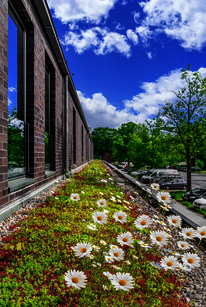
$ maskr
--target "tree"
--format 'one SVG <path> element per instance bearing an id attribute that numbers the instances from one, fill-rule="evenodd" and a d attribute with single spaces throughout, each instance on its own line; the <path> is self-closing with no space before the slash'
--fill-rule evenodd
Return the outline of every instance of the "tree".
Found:
<path id="1" fill-rule="evenodd" d="M 94 147 L 94 154 L 96 157 L 101 158 L 105 153 L 112 154 L 112 148 L 113 136 L 116 130 L 116 129 L 105 127 L 100 127 L 96 128 L 92 131 L 91 136 L 93 141 Z"/>
<path id="2" fill-rule="evenodd" d="M 187 190 L 191 191 L 191 159 L 204 143 L 206 138 L 206 79 L 201 76 L 200 72 L 190 72 L 190 64 L 187 69 L 182 71 L 181 79 L 185 81 L 185 86 L 181 88 L 178 92 L 172 91 L 177 98 L 176 102 L 172 103 L 166 100 L 165 105 L 161 107 L 156 119 L 153 119 L 154 123 L 150 122 L 150 127 L 154 129 L 164 130 L 174 136 L 173 140 L 174 144 L 179 151 L 181 153 L 185 156 L 187 163 Z"/>

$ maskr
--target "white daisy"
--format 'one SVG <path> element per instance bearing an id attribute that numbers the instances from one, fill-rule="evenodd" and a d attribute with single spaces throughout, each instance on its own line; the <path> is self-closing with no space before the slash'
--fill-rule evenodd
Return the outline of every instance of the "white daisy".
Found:
<path id="1" fill-rule="evenodd" d="M 115 245 L 110 245 L 110 249 L 114 249 L 119 247 Z"/>
<path id="2" fill-rule="evenodd" d="M 113 265 L 113 268 L 117 269 L 115 270 L 120 270 L 121 271 L 123 269 L 117 266 Z"/>
<path id="3" fill-rule="evenodd" d="M 104 209 L 105 210 L 102 212 L 107 213 L 110 211 Z"/>
<path id="4" fill-rule="evenodd" d="M 129 204 L 130 204 L 128 201 L 124 200 L 124 203 Z"/>
<path id="5" fill-rule="evenodd" d="M 117 202 L 121 203 L 121 200 L 118 199 Z"/>
<path id="6" fill-rule="evenodd" d="M 169 203 L 171 201 L 171 197 L 169 193 L 167 192 L 158 192 L 156 196 L 158 197 L 156 198 L 160 201 L 159 202 Z"/>
<path id="7" fill-rule="evenodd" d="M 103 284 L 103 289 L 106 290 L 108 290 L 108 287 L 104 285 Z"/>
<path id="8" fill-rule="evenodd" d="M 153 231 L 155 232 L 151 232 L 150 237 L 153 243 L 154 244 L 158 244 L 156 245 L 162 246 L 166 244 L 167 244 L 167 235 L 168 237 L 167 233 L 160 231 Z"/>
<path id="9" fill-rule="evenodd" d="M 126 261 L 126 264 L 130 265 L 132 263 L 130 261 Z"/>
<path id="10" fill-rule="evenodd" d="M 95 223 L 104 224 L 108 223 L 107 222 L 107 215 L 103 212 L 94 212 L 93 216 L 92 216 Z"/>
<path id="11" fill-rule="evenodd" d="M 164 226 L 164 230 L 171 232 L 171 230 L 169 228 L 165 227 Z"/>
<path id="12" fill-rule="evenodd" d="M 94 250 L 98 251 L 99 249 L 100 251 L 100 247 L 93 245 Z"/>
<path id="13" fill-rule="evenodd" d="M 97 230 L 96 227 L 96 225 L 91 224 L 86 226 L 88 227 L 88 228 L 92 230 Z"/>
<path id="14" fill-rule="evenodd" d="M 132 234 L 129 232 L 125 233 L 124 233 L 117 236 L 117 240 L 120 244 L 121 246 L 126 245 L 131 245 L 129 244 L 133 243 Z"/>
<path id="15" fill-rule="evenodd" d="M 104 242 L 106 241 L 100 240 L 100 242 L 102 245 L 106 245 L 108 243 Z"/>
<path id="16" fill-rule="evenodd" d="M 152 221 L 147 215 L 143 215 L 139 217 L 135 220 L 135 222 L 134 223 L 136 227 L 140 229 L 144 229 L 145 227 L 149 227 L 151 225 Z"/>
<path id="17" fill-rule="evenodd" d="M 115 196 L 118 197 L 120 199 L 122 198 L 118 195 Z"/>
<path id="18" fill-rule="evenodd" d="M 107 205 L 106 200 L 105 199 L 101 199 L 97 201 L 98 206 L 101 207 L 106 207 Z"/>
<path id="19" fill-rule="evenodd" d="M 138 259 L 138 257 L 134 255 L 132 256 L 136 259 Z"/>
<path id="20" fill-rule="evenodd" d="M 161 205 L 161 208 L 166 211 L 170 211 L 169 210 L 166 206 Z M 171 207 L 170 206 L 170 208 L 171 208 Z"/>
<path id="21" fill-rule="evenodd" d="M 97 265 L 96 264 L 92 264 L 93 267 L 97 267 Z"/>
<path id="22" fill-rule="evenodd" d="M 150 185 L 152 189 L 157 190 L 159 190 L 159 184 L 155 183 L 153 183 Z"/>
<path id="23" fill-rule="evenodd" d="M 196 237 L 196 231 L 192 228 L 184 228 L 183 228 L 181 233 L 180 231 L 180 235 L 181 235 L 185 238 L 194 239 L 192 238 Z"/>
<path id="24" fill-rule="evenodd" d="M 105 195 L 101 192 L 98 192 L 102 195 Z"/>
<path id="25" fill-rule="evenodd" d="M 119 260 L 123 260 L 124 256 L 124 252 L 123 250 L 119 248 L 114 248 L 116 249 L 110 249 L 109 254 L 110 255 L 115 259 L 113 260 L 121 261 Z"/>
<path id="26" fill-rule="evenodd" d="M 115 288 L 117 290 L 122 289 L 120 290 L 128 291 L 134 287 L 133 282 L 134 284 L 133 277 L 128 273 L 117 273 L 117 274 L 112 276 L 111 281 Z"/>
<path id="27" fill-rule="evenodd" d="M 176 257 L 171 256 L 163 258 L 160 262 L 161 266 L 166 270 L 171 269 L 169 270 L 174 270 L 178 267 L 178 263 L 175 258 Z"/>
<path id="28" fill-rule="evenodd" d="M 85 192 L 83 191 L 80 192 L 83 194 L 85 194 Z"/>
<path id="29" fill-rule="evenodd" d="M 92 255 L 86 255 L 86 257 L 88 257 L 90 259 L 94 259 L 94 256 Z"/>
<path id="30" fill-rule="evenodd" d="M 70 198 L 72 199 L 70 200 L 76 201 L 80 200 L 80 198 L 78 194 L 71 194 Z"/>
<path id="31" fill-rule="evenodd" d="M 190 245 L 186 242 L 182 241 L 178 241 L 180 242 L 177 242 L 178 247 L 181 249 L 186 250 L 190 248 Z"/>
<path id="32" fill-rule="evenodd" d="M 168 217 L 167 218 L 167 219 L 170 225 L 177 227 L 182 225 L 181 224 L 182 220 L 180 216 L 172 215 Z"/>
<path id="33" fill-rule="evenodd" d="M 116 200 L 116 198 L 112 196 L 110 199 L 110 200 L 115 202 Z"/>
<path id="34" fill-rule="evenodd" d="M 159 219 L 157 222 L 162 225 L 165 226 L 167 225 L 162 221 L 159 221 Z"/>
<path id="35" fill-rule="evenodd" d="M 201 266 L 200 265 L 200 258 L 195 254 L 189 253 L 185 253 L 187 254 L 183 255 L 182 260 L 184 265 L 190 266 L 192 268 Z"/>
<path id="36" fill-rule="evenodd" d="M 203 227 L 197 227 L 197 229 L 196 236 L 201 239 L 206 238 L 206 226 L 201 226 Z"/>
<path id="37" fill-rule="evenodd" d="M 124 212 L 120 211 L 118 212 L 117 212 L 113 215 L 116 221 L 116 222 L 125 223 L 126 222 L 127 214 Z"/>
<path id="38" fill-rule="evenodd" d="M 151 193 L 151 189 L 147 188 L 147 192 L 150 194 Z"/>
<path id="39" fill-rule="evenodd" d="M 110 256 L 105 256 L 106 263 L 107 262 L 111 263 L 115 260 Z"/>
<path id="40" fill-rule="evenodd" d="M 147 252 L 148 247 L 149 248 L 152 248 L 150 246 L 142 241 L 138 241 L 138 243 L 139 243 L 141 247 L 145 248 Z"/>
<path id="41" fill-rule="evenodd" d="M 108 182 L 104 179 L 100 180 L 105 183 L 106 183 Z"/>
<path id="42" fill-rule="evenodd" d="M 154 262 L 154 261 L 150 263 L 151 265 L 159 269 L 162 269 L 163 268 L 161 264 L 157 262 Z"/>
<path id="43" fill-rule="evenodd" d="M 90 243 L 88 243 L 82 242 L 84 243 L 79 243 L 74 247 L 76 251 L 75 256 L 82 258 L 83 257 L 90 254 L 90 253 L 92 249 L 92 245 L 91 247 Z"/>
<path id="44" fill-rule="evenodd" d="M 181 264 L 179 264 L 179 269 L 185 271 L 190 272 L 191 271 L 191 267 L 189 266 L 184 266 Z"/>
<path id="45" fill-rule="evenodd" d="M 85 288 L 86 284 L 85 286 L 86 281 L 86 277 L 83 272 L 74 270 L 72 272 L 72 270 L 65 273 L 65 279 L 68 287 L 72 286 L 80 290 L 81 288 Z"/>

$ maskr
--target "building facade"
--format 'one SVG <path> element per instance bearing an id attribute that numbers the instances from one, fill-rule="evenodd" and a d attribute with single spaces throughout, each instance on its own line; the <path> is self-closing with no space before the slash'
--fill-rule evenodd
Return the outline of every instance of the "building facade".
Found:
<path id="1" fill-rule="evenodd" d="M 69 171 L 93 159 L 93 146 L 89 129 L 69 70 L 53 23 L 51 14 L 46 0 L 0 0 L 0 209 L 43 186 L 54 179 L 64 175 L 65 170 Z"/>

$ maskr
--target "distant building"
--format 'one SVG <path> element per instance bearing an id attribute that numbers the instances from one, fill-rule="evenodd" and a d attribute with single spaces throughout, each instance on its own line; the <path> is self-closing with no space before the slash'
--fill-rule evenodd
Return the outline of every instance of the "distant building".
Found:
<path id="1" fill-rule="evenodd" d="M 93 145 L 87 123 L 71 76 L 55 29 L 50 11 L 46 0 L 0 0 L 0 7 L 0 210 L 9 206 L 12 202 L 16 201 L 64 175 L 65 169 L 69 171 L 76 165 L 77 167 L 93 159 Z"/>

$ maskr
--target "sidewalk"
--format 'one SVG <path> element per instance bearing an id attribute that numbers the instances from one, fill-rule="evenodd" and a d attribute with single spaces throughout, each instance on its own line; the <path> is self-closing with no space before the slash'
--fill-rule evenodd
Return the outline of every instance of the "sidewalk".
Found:
<path id="1" fill-rule="evenodd" d="M 185 207 L 179 204 L 179 203 L 172 199 L 170 206 L 172 207 L 171 212 L 177 215 L 178 215 L 186 222 L 196 229 L 198 228 L 196 227 L 205 226 L 206 224 L 206 219 L 203 218 L 199 216 L 195 213 L 190 211 Z M 139 181 L 135 178 L 127 174 L 125 174 L 125 172 L 120 170 L 111 164 L 107 163 L 108 165 L 109 166 L 123 176 L 128 180 L 140 188 L 144 188 L 145 190 L 149 187 L 146 185 Z M 158 192 L 159 191 L 152 190 L 151 188 L 151 197 L 158 201 L 157 197 L 156 196 Z"/>

